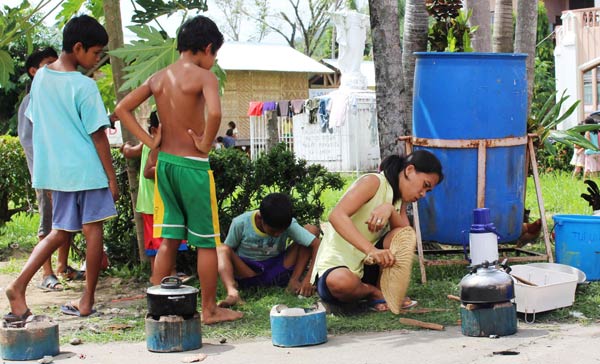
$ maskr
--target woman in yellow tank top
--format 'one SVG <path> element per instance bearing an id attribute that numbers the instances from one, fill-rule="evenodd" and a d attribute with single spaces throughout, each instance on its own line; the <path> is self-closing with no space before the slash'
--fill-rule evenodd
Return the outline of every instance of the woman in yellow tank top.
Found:
<path id="1" fill-rule="evenodd" d="M 388 309 L 381 291 L 377 286 L 380 268 L 391 267 L 394 263 L 394 257 L 388 248 L 395 233 L 410 224 L 406 212 L 406 206 L 424 196 L 443 180 L 442 166 L 439 160 L 430 152 L 423 150 L 418 150 L 406 157 L 394 155 L 386 158 L 381 162 L 380 173 L 369 173 L 358 178 L 346 192 L 328 217 L 333 228 L 326 231 L 317 254 L 312 279 L 322 300 L 330 304 L 348 303 L 366 299 L 375 310 L 384 311 Z M 365 267 L 364 260 L 367 255 L 373 258 L 377 265 Z"/>

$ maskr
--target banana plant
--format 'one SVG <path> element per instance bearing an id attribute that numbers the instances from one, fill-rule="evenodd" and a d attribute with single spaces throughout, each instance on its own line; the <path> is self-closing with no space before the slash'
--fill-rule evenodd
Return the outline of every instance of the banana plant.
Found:
<path id="1" fill-rule="evenodd" d="M 0 8 L 0 88 L 5 89 L 9 89 L 14 86 L 10 80 L 10 76 L 15 73 L 14 61 L 9 49 L 10 44 L 18 39 L 25 39 L 27 46 L 27 52 L 30 53 L 33 49 L 33 34 L 36 32 L 37 28 L 46 18 L 53 11 L 61 4 L 63 0 L 59 1 L 58 4 L 51 4 L 52 0 L 43 0 L 33 7 L 27 0 L 23 0 L 19 6 L 11 7 L 4 5 Z M 47 8 L 51 8 L 47 13 L 43 13 Z"/>
<path id="2" fill-rule="evenodd" d="M 570 146 L 576 144 L 586 149 L 598 150 L 599 149 L 595 146 L 582 135 L 585 131 L 600 130 L 600 125 L 582 125 L 574 126 L 565 130 L 556 130 L 557 126 L 571 115 L 579 105 L 580 101 L 576 101 L 567 108 L 565 112 L 561 114 L 561 110 L 569 97 L 564 90 L 559 100 L 556 99 L 557 92 L 555 90 L 548 98 L 542 107 L 538 109 L 535 113 L 531 114 L 528 120 L 528 132 L 538 134 L 538 139 L 537 144 L 538 148 L 543 148 L 555 156 L 556 150 L 553 142 L 564 144 Z"/>
<path id="3" fill-rule="evenodd" d="M 123 60 L 127 66 L 125 68 L 126 73 L 125 77 L 126 81 L 121 87 L 121 91 L 129 90 L 137 87 L 153 74 L 177 60 L 179 56 L 176 47 L 176 40 L 168 35 L 157 19 L 160 16 L 165 15 L 169 16 L 183 10 L 181 25 L 185 21 L 190 10 L 206 11 L 207 7 L 205 0 L 174 0 L 166 2 L 159 0 L 136 0 L 136 4 L 143 9 L 135 8 L 132 21 L 140 25 L 129 26 L 128 29 L 135 33 L 138 39 L 133 41 L 121 48 L 110 51 L 110 54 Z M 218 78 L 221 95 L 223 91 L 226 78 L 226 74 L 216 62 L 212 70 Z M 148 24 L 151 22 L 155 23 L 157 28 Z"/>

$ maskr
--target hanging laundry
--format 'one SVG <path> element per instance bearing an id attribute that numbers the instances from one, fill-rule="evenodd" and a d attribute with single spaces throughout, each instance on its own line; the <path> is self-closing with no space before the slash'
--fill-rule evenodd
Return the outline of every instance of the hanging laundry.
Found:
<path id="1" fill-rule="evenodd" d="M 256 101 L 252 101 L 249 103 L 248 116 L 261 116 L 263 111 L 263 102 Z"/>
<path id="2" fill-rule="evenodd" d="M 277 102 L 273 101 L 268 101 L 263 103 L 263 113 L 265 113 L 269 111 L 272 111 L 277 109 Z"/>
<path id="3" fill-rule="evenodd" d="M 304 108 L 305 100 L 303 99 L 297 99 L 295 100 L 291 100 L 290 102 L 293 114 L 296 115 L 304 112 Z"/>
<path id="4" fill-rule="evenodd" d="M 290 101 L 288 100 L 281 100 L 279 101 L 278 102 L 278 116 L 286 117 L 290 117 L 294 114 L 291 113 Z"/>
<path id="5" fill-rule="evenodd" d="M 333 134 L 333 128 L 330 128 L 329 124 L 330 110 L 329 106 L 330 102 L 330 97 L 325 96 L 320 98 L 319 102 L 318 115 L 319 122 L 322 132 L 324 133 L 328 131 Z"/>
<path id="6" fill-rule="evenodd" d="M 329 125 L 339 127 L 343 126 L 347 119 L 348 110 L 349 94 L 341 90 L 337 90 L 328 94 L 331 98 L 331 110 L 330 112 Z"/>
<path id="7" fill-rule="evenodd" d="M 307 99 L 304 106 L 306 114 L 307 112 L 309 116 L 309 123 L 314 124 L 318 122 L 317 117 L 319 105 L 320 100 L 317 98 L 313 98 L 311 99 Z"/>

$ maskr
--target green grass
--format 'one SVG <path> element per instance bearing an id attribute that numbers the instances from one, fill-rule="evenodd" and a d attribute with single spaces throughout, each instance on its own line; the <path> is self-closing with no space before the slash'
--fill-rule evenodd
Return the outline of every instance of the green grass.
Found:
<path id="1" fill-rule="evenodd" d="M 14 275 L 16 276 L 21 270 L 26 260 L 22 259 L 16 259 L 11 257 L 7 262 L 3 262 L 0 266 L 0 274 L 5 274 Z"/>
<path id="2" fill-rule="evenodd" d="M 269 312 L 275 304 L 285 304 L 291 307 L 309 307 L 317 301 L 316 297 L 302 299 L 287 293 L 282 289 L 270 288 L 258 290 L 247 290 L 242 292 L 242 296 L 246 303 L 238 308 L 245 314 L 243 319 L 236 322 L 202 327 L 203 337 L 234 340 L 270 336 Z M 459 303 L 446 299 L 448 294 L 458 295 L 460 279 L 467 273 L 465 266 L 431 266 L 427 268 L 428 284 L 421 284 L 419 268 L 415 263 L 408 295 L 419 301 L 419 308 L 434 308 L 447 310 L 422 314 L 409 314 L 405 317 L 447 325 L 455 325 L 460 318 Z M 64 330 L 63 340 L 67 342 L 74 335 L 82 338 L 84 342 L 133 341 L 144 341 L 144 320 L 139 311 L 145 312 L 145 300 L 141 300 L 120 314 L 118 318 L 92 318 L 86 321 L 85 327 L 98 327 L 93 330 L 73 328 L 75 331 Z M 541 179 L 546 216 L 550 229 L 553 225 L 552 214 L 591 214 L 591 209 L 579 195 L 587 190 L 581 180 L 572 180 L 569 173 L 542 174 Z M 575 304 L 571 307 L 555 310 L 537 315 L 536 322 L 572 322 L 593 323 L 600 315 L 600 281 L 578 286 Z M 407 328 L 398 322 L 398 317 L 390 313 L 367 312 L 350 316 L 328 315 L 327 320 L 329 334 L 342 334 L 355 332 L 384 331 Z M 527 184 L 527 196 L 525 206 L 531 210 L 531 221 L 539 217 L 533 181 L 530 177 Z M 327 191 L 322 197 L 327 208 L 324 217 L 324 221 L 344 191 Z M 138 268 L 125 268 L 118 272 L 111 271 L 111 275 L 126 277 L 144 274 Z M 111 330 L 106 327 L 112 324 L 128 324 L 134 327 L 122 330 Z M 10 261 L 0 272 L 11 273 L 16 271 L 14 267 L 17 263 Z M 226 297 L 223 287 L 219 285 L 218 294 L 219 299 Z M 543 250 L 543 244 L 541 239 L 532 249 Z M 346 176 L 346 187 L 354 180 L 355 176 Z M 571 312 L 578 312 L 584 315 L 577 318 Z M 58 311 L 51 311 L 51 315 L 58 315 Z"/>
<path id="3" fill-rule="evenodd" d="M 38 240 L 37 234 L 39 223 L 39 214 L 34 214 L 23 212 L 18 212 L 12 216 L 10 221 L 0 228 L 0 256 L 6 256 L 12 249 L 27 250 L 32 250 Z"/>
<path id="4" fill-rule="evenodd" d="M 592 209 L 584 199 L 580 197 L 580 193 L 586 193 L 587 184 L 586 186 L 581 179 L 572 179 L 570 173 L 558 172 L 541 175 L 540 182 L 542 189 L 543 201 L 547 219 L 549 223 L 552 221 L 551 216 L 555 214 L 575 214 L 592 215 Z M 527 183 L 526 201 L 525 206 L 531 210 L 531 221 L 540 217 L 533 178 L 529 177 Z M 600 180 L 596 179 L 596 182 L 600 184 Z"/>
<path id="5" fill-rule="evenodd" d="M 352 183 L 356 179 L 354 174 L 343 173 L 342 177 L 344 181 L 344 187 L 340 190 L 332 190 L 330 189 L 324 190 L 321 196 L 321 200 L 325 206 L 325 209 L 321 218 L 323 221 L 327 221 L 330 213 L 333 208 L 342 196 L 346 190 Z"/>

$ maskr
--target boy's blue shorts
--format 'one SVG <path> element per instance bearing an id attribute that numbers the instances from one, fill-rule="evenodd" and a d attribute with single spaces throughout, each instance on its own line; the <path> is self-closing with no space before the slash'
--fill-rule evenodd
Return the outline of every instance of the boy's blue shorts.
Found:
<path id="1" fill-rule="evenodd" d="M 72 192 L 56 191 L 52 191 L 52 211 L 53 215 L 52 228 L 57 230 L 61 230 L 74 232 L 82 230 L 82 225 L 102 221 L 117 215 L 115 205 L 110 190 L 107 188 L 98 189 Z"/>

